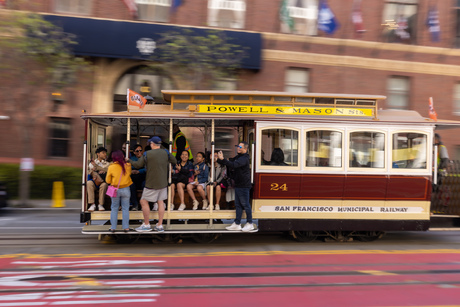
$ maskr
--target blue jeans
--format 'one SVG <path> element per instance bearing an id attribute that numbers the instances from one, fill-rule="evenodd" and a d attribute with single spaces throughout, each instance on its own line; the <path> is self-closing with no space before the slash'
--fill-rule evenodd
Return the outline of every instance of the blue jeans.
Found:
<path id="1" fill-rule="evenodd" d="M 118 214 L 120 203 L 122 208 L 122 229 L 129 229 L 129 211 L 130 197 L 131 193 L 130 191 L 130 187 L 126 187 L 118 189 L 116 197 L 111 198 L 111 213 L 110 217 L 111 225 L 111 229 L 116 229 L 118 220 Z"/>
<path id="2" fill-rule="evenodd" d="M 240 225 L 242 216 L 243 210 L 246 212 L 247 222 L 248 223 L 252 223 L 252 210 L 250 204 L 250 188 L 235 188 L 235 199 L 236 217 L 234 221 L 236 225 L 237 224 Z"/>

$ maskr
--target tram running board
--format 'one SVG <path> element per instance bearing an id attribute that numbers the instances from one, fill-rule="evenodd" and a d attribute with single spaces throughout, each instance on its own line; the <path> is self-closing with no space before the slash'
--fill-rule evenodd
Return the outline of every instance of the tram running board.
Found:
<path id="1" fill-rule="evenodd" d="M 154 230 L 146 232 L 138 232 L 134 230 L 124 232 L 121 228 L 117 228 L 115 232 L 110 232 L 110 225 L 85 225 L 82 230 L 82 234 L 114 234 L 121 235 L 125 234 L 129 235 L 136 234 L 183 234 L 206 233 L 245 233 L 241 231 L 235 231 L 227 230 L 225 227 L 230 225 L 224 224 L 216 224 L 211 226 L 208 224 L 189 224 L 187 225 L 172 225 L 168 226 L 164 225 L 164 232 L 158 232 Z M 255 229 L 249 232 L 253 233 L 258 232 L 257 224 L 254 224 Z M 133 228 L 139 227 L 141 225 L 129 225 Z"/>

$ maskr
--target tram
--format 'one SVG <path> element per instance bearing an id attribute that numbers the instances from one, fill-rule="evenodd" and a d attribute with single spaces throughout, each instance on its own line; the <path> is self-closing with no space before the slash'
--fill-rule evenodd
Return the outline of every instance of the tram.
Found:
<path id="1" fill-rule="evenodd" d="M 98 146 L 106 146 L 108 133 L 126 133 L 126 144 L 139 143 L 163 129 L 165 139 L 173 140 L 173 124 L 192 129 L 200 129 L 205 140 L 192 147 L 192 153 L 208 150 L 213 154 L 222 147 L 222 132 L 216 139 L 216 131 L 236 132 L 235 145 L 244 140 L 250 144 L 252 190 L 251 195 L 252 212 L 258 232 L 285 232 L 300 241 L 309 241 L 321 236 L 337 239 L 352 238 L 368 241 L 381 237 L 385 231 L 426 231 L 430 225 L 430 203 L 436 156 L 433 146 L 434 129 L 438 126 L 458 126 L 459 122 L 427 119 L 412 110 L 381 110 L 377 105 L 386 96 L 312 93 L 297 94 L 281 92 L 245 91 L 198 91 L 162 90 L 164 104 L 149 104 L 142 108 L 127 105 L 127 111 L 107 113 L 83 113 L 82 117 L 86 122 L 86 139 L 84 147 L 81 219 L 84 234 L 111 235 L 122 240 L 148 234 L 163 239 L 188 235 L 200 242 L 213 240 L 221 234 L 232 232 L 225 229 L 235 216 L 235 210 L 229 209 L 213 210 L 213 189 L 210 196 L 211 210 L 191 210 L 191 203 L 182 211 L 174 210 L 174 200 L 168 199 L 164 220 L 165 231 L 161 233 L 109 233 L 110 210 L 89 212 L 86 197 L 86 169 Z M 130 228 L 139 226 L 143 218 L 141 211 L 130 211 Z M 282 158 L 275 161 L 270 158 L 276 150 Z M 150 220 L 158 219 L 157 211 L 150 211 Z M 231 150 L 225 158 L 235 156 Z"/>

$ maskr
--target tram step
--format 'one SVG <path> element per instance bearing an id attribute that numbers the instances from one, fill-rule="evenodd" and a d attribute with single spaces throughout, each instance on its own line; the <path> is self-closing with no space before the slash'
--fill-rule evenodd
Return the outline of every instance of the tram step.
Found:
<path id="1" fill-rule="evenodd" d="M 459 216 L 447 215 L 432 215 L 430 219 L 430 230 L 434 230 L 452 228 L 458 228 L 460 231 L 460 218 Z"/>
<path id="2" fill-rule="evenodd" d="M 163 225 L 165 230 L 164 232 L 157 232 L 153 230 L 148 232 L 138 232 L 134 230 L 128 232 L 124 232 L 122 228 L 118 227 L 115 232 L 115 234 L 162 234 L 199 233 L 244 233 L 241 231 L 230 231 L 225 228 L 231 224 L 215 224 L 211 225 L 207 224 L 181 224 L 179 225 L 175 224 L 173 225 Z M 110 226 L 108 225 L 85 225 L 82 230 L 82 234 L 114 234 L 109 230 Z M 258 232 L 258 227 L 254 223 L 255 229 L 249 232 Z M 140 225 L 129 225 L 133 229 L 140 226 Z"/>

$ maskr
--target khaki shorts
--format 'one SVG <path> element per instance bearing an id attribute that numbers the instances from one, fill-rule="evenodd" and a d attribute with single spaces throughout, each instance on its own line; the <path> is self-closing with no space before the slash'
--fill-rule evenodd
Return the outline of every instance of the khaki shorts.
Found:
<path id="1" fill-rule="evenodd" d="M 160 189 L 154 189 L 144 188 L 141 198 L 146 200 L 149 202 L 156 202 L 167 199 L 167 187 Z"/>

